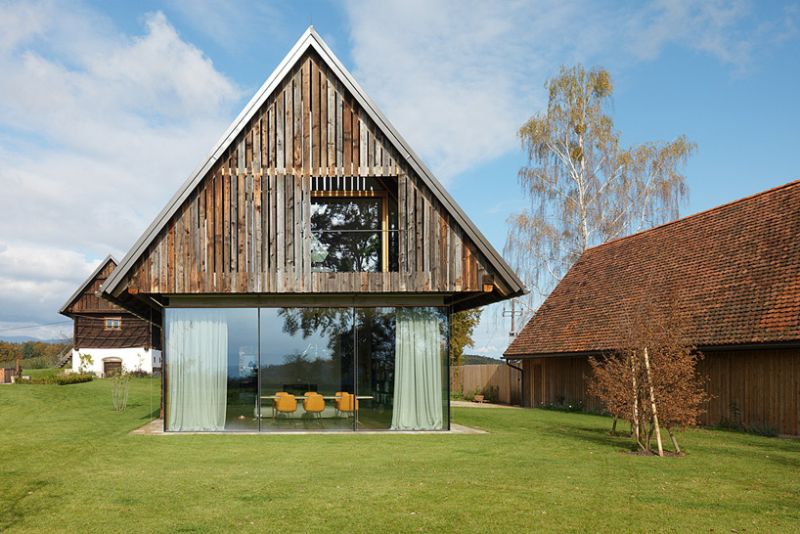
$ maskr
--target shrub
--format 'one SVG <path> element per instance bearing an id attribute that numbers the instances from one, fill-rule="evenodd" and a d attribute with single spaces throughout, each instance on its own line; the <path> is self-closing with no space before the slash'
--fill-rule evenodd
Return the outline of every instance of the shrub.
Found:
<path id="1" fill-rule="evenodd" d="M 67 385 L 72 384 L 89 382 L 94 379 L 94 375 L 90 373 L 81 373 L 79 374 L 71 373 L 69 374 L 60 374 L 55 376 L 55 383 L 59 385 Z"/>
<path id="2" fill-rule="evenodd" d="M 499 386 L 490 386 L 483 388 L 483 393 L 485 401 L 492 403 L 496 403 L 499 399 Z"/>
<path id="3" fill-rule="evenodd" d="M 112 403 L 115 411 L 121 412 L 125 411 L 127 405 L 129 386 L 131 374 L 123 372 L 112 378 Z"/>
<path id="4" fill-rule="evenodd" d="M 549 410 L 557 411 L 570 412 L 584 412 L 584 406 L 582 401 L 578 401 L 573 403 L 567 403 L 565 399 L 562 397 L 558 399 L 560 402 L 555 403 L 543 404 L 538 407 Z"/>
<path id="5" fill-rule="evenodd" d="M 24 380 L 18 381 L 15 383 L 22 384 L 47 385 L 65 385 L 89 382 L 94 379 L 94 375 L 89 373 L 84 373 L 78 374 L 73 373 L 69 374 L 61 374 L 33 377 L 29 380 Z"/>
<path id="6" fill-rule="evenodd" d="M 730 419 L 723 417 L 714 428 L 739 432 L 749 433 L 769 437 L 776 437 L 780 435 L 777 429 L 767 423 L 756 423 L 749 425 L 742 424 L 736 414 L 734 414 L 734 418 Z"/>

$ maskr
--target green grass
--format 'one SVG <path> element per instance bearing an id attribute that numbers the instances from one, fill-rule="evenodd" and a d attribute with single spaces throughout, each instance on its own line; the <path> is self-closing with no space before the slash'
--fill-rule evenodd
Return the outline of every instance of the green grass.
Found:
<path id="1" fill-rule="evenodd" d="M 112 411 L 110 380 L 65 386 L 0 386 L 0 531 L 163 532 L 434 532 L 447 531 L 470 532 L 656 532 L 796 532 L 800 521 L 800 441 L 775 439 L 724 431 L 694 430 L 682 436 L 688 455 L 678 459 L 627 455 L 627 439 L 608 436 L 609 420 L 603 417 L 539 410 L 454 409 L 454 422 L 489 430 L 487 435 L 199 435 L 131 436 L 128 432 L 148 421 L 158 407 L 158 381 L 150 379 L 133 379 L 128 410 L 121 414 Z"/>

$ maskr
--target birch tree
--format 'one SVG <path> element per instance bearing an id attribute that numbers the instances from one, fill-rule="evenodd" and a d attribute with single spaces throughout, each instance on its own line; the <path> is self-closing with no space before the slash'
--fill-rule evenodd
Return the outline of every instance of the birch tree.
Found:
<path id="1" fill-rule="evenodd" d="M 595 245 L 678 217 L 680 205 L 686 201 L 688 193 L 685 178 L 680 171 L 696 146 L 682 135 L 669 142 L 651 142 L 626 148 L 622 147 L 612 119 L 606 112 L 614 88 L 608 71 L 601 69 L 588 70 L 578 65 L 570 68 L 562 67 L 559 75 L 545 83 L 550 97 L 546 111 L 532 116 L 517 132 L 529 162 L 521 169 L 518 176 L 523 193 L 530 203 L 527 208 L 509 218 L 509 228 L 504 252 L 531 290 L 529 309 L 551 290 L 586 249 Z"/>

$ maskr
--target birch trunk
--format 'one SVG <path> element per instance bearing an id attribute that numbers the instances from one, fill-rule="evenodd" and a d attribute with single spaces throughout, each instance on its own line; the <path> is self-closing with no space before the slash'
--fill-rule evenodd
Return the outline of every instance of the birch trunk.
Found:
<path id="1" fill-rule="evenodd" d="M 650 394 L 651 408 L 653 416 L 653 422 L 656 438 L 659 456 L 663 458 L 663 447 L 657 413 L 656 404 L 649 360 L 648 349 L 646 346 L 643 351 L 643 359 L 645 366 L 649 389 Z"/>

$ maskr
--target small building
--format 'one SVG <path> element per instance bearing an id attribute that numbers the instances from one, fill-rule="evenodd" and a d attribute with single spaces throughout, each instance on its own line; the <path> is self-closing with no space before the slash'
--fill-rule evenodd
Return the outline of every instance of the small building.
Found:
<path id="1" fill-rule="evenodd" d="M 525 292 L 519 279 L 403 139 L 314 30 L 308 29 L 185 183 L 103 285 L 104 296 L 162 328 L 164 340 L 164 416 L 167 431 L 444 430 L 449 428 L 448 338 L 450 313 L 510 298 Z"/>
<path id="2" fill-rule="evenodd" d="M 58 312 L 73 319 L 74 325 L 71 364 L 72 371 L 78 372 L 82 369 L 102 377 L 109 376 L 124 370 L 129 372 L 138 371 L 149 374 L 160 371 L 161 363 L 161 342 L 160 331 L 148 321 L 103 298 L 99 293 L 100 288 L 117 265 L 115 259 L 109 255 L 69 298 Z M 82 362 L 81 355 L 88 361 Z M 92 357 L 90 363 L 86 356 Z"/>
<path id="3" fill-rule="evenodd" d="M 15 375 L 16 367 L 0 367 L 0 384 L 9 384 L 13 382 L 13 378 Z"/>
<path id="4" fill-rule="evenodd" d="M 676 303 L 686 339 L 704 355 L 698 366 L 711 396 L 704 422 L 709 425 L 726 424 L 757 430 L 770 430 L 793 435 L 800 433 L 800 180 L 786 185 L 587 250 L 558 285 L 504 353 L 505 358 L 523 361 L 523 399 L 525 406 L 580 404 L 594 411 L 602 407 L 585 393 L 591 370 L 587 357 L 615 350 L 624 339 L 627 317 L 644 301 Z"/>

